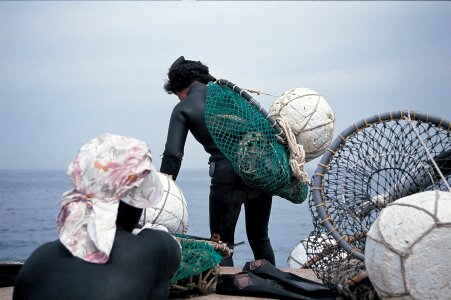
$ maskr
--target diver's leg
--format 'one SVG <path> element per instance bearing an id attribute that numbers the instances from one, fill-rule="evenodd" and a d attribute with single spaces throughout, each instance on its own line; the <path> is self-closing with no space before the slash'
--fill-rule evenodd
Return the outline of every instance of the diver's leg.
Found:
<path id="1" fill-rule="evenodd" d="M 275 266 L 275 258 L 268 234 L 268 225 L 270 217 L 272 202 L 272 197 L 270 194 L 262 193 L 255 197 L 253 197 L 246 200 L 244 204 L 245 206 L 245 213 L 246 231 L 249 243 L 254 255 L 254 259 L 266 259 Z"/>
<path id="2" fill-rule="evenodd" d="M 241 207 L 243 200 L 246 196 L 246 192 L 241 189 L 236 189 L 234 185 L 228 184 L 212 184 L 210 188 L 210 203 L 209 207 L 210 217 L 210 230 L 211 234 L 219 234 L 221 241 L 230 245 L 234 244 L 234 235 L 236 226 L 241 209 Z M 229 258 L 226 258 L 221 261 L 221 266 L 233 266 L 233 260 L 231 255 Z"/>
<path id="3" fill-rule="evenodd" d="M 241 209 L 241 207 L 247 196 L 247 191 L 241 179 L 234 171 L 230 162 L 226 159 L 210 164 L 210 176 L 212 176 L 210 190 L 209 202 L 210 220 L 210 228 L 211 234 L 218 233 L 222 241 L 230 245 L 234 245 L 234 235 L 236 226 Z M 230 257 L 222 260 L 221 265 L 226 266 L 233 266 L 233 259 Z"/>

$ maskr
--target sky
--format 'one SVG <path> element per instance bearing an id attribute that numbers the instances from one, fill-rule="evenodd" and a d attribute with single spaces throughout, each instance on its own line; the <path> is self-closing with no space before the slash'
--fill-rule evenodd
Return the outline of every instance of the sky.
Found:
<path id="1" fill-rule="evenodd" d="M 214 77 L 227 79 L 243 87 L 279 96 L 291 88 L 306 87 L 321 93 L 336 115 L 335 136 L 358 120 L 379 113 L 403 109 L 412 109 L 450 119 L 451 108 L 451 2 L 312 2 L 298 1 L 274 2 L 270 1 L 246 2 L 231 1 L 131 2 L 1 2 L 0 8 L 0 169 L 66 169 L 80 147 L 91 139 L 107 132 L 138 138 L 150 145 L 155 165 L 159 168 L 164 148 L 171 111 L 179 99 L 164 92 L 163 87 L 169 66 L 181 55 L 190 60 L 199 60 L 208 65 Z M 186 146 L 182 169 L 208 168 L 208 156 L 190 134 Z M 254 96 L 267 110 L 276 97 Z"/>

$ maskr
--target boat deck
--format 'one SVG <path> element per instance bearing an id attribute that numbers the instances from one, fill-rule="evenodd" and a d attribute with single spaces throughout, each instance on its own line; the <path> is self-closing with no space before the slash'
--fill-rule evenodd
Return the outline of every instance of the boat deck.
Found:
<path id="1" fill-rule="evenodd" d="M 212 287 L 211 291 L 207 294 L 194 297 L 192 299 L 212 300 L 231 299 L 231 298 L 239 300 L 266 299 L 270 298 L 262 298 L 238 296 L 222 295 L 216 294 L 214 291 L 215 287 Z M 311 269 L 294 269 L 282 268 L 281 270 L 286 272 L 290 272 L 302 277 L 321 283 L 321 280 L 319 280 Z M 242 268 L 230 267 L 221 267 L 220 272 L 222 274 L 234 274 L 240 272 Z M 174 298 L 178 300 L 182 298 Z"/>
<path id="2" fill-rule="evenodd" d="M 257 299 L 268 299 L 266 298 L 244 297 L 240 296 L 220 295 L 214 292 L 215 287 L 213 286 L 209 292 L 203 295 L 191 297 L 189 298 L 193 299 L 212 300 L 219 299 L 231 299 L 229 298 L 246 300 Z M 321 282 L 315 275 L 312 270 L 308 269 L 286 269 L 282 268 L 283 271 L 293 273 L 297 275 L 314 281 Z M 0 289 L 0 300 L 11 300 L 12 298 L 13 287 L 5 287 Z M 221 267 L 220 272 L 222 274 L 232 274 L 240 272 L 241 270 L 240 268 L 232 267 Z M 185 298 L 170 298 L 175 300 L 182 299 L 187 299 Z"/>

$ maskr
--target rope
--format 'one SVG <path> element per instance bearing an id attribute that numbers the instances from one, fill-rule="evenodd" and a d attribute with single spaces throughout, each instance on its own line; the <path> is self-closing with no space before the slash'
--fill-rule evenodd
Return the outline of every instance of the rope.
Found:
<path id="1" fill-rule="evenodd" d="M 438 173 L 449 191 L 451 192 L 451 189 L 448 183 L 440 169 L 434 159 L 429 150 L 422 139 L 416 128 L 413 126 L 412 121 L 410 117 L 410 112 L 408 112 L 408 116 L 404 118 L 407 120 L 409 124 L 412 128 L 418 138 L 425 150 L 429 158 L 433 164 L 436 169 L 437 173 Z"/>
<path id="2" fill-rule="evenodd" d="M 289 161 L 292 172 L 294 177 L 298 179 L 303 183 L 309 183 L 308 173 L 304 170 L 305 162 L 305 152 L 303 146 L 297 143 L 296 138 L 290 127 L 288 125 L 282 118 L 276 118 L 277 121 L 284 132 L 287 140 L 289 152 L 290 153 L 289 157 Z"/>
<path id="3" fill-rule="evenodd" d="M 249 89 L 243 88 L 241 89 L 250 93 L 253 93 L 259 95 L 263 94 L 264 95 L 275 97 L 280 97 L 275 95 L 274 95 L 260 91 Z"/>

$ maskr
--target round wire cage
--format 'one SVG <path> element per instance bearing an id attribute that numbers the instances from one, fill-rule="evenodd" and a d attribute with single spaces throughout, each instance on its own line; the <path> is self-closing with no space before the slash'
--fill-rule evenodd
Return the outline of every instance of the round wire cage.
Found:
<path id="1" fill-rule="evenodd" d="M 311 267 L 318 277 L 327 285 L 340 289 L 344 287 L 348 289 L 365 276 L 364 255 L 365 251 L 366 233 L 381 211 L 386 205 L 402 197 L 426 190 L 449 190 L 451 178 L 451 123 L 441 118 L 418 112 L 406 110 L 379 114 L 362 120 L 345 129 L 331 144 L 319 163 L 312 180 L 312 192 L 309 199 L 309 206 L 313 217 L 314 229 L 307 241 L 307 261 L 306 266 Z"/>

